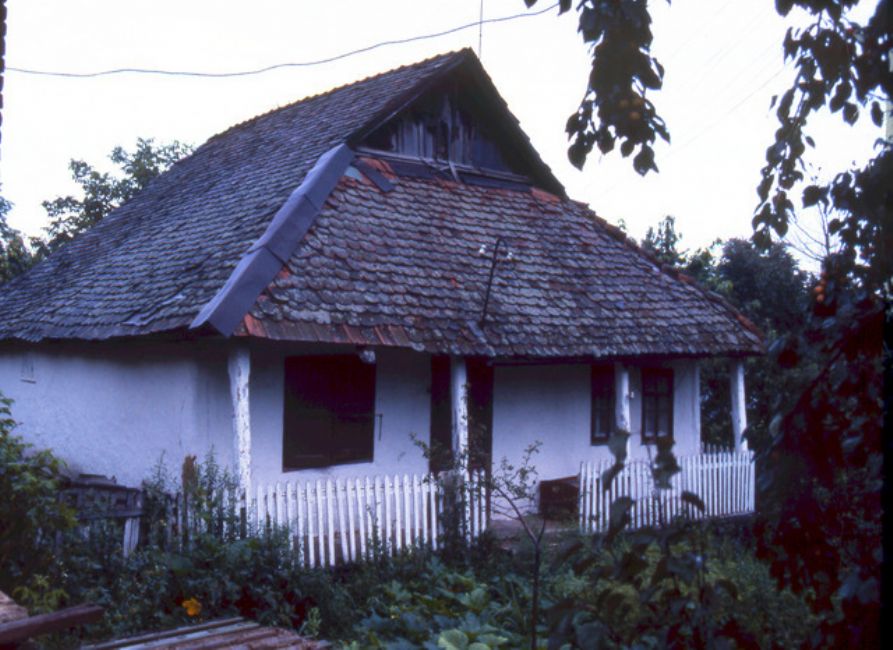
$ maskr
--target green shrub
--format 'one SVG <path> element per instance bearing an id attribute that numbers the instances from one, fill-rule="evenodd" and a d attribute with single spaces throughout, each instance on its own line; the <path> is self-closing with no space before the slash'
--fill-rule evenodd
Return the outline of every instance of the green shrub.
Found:
<path id="1" fill-rule="evenodd" d="M 31 583 L 39 576 L 44 576 L 52 569 L 58 534 L 70 530 L 76 523 L 73 510 L 59 500 L 59 489 L 64 481 L 63 464 L 48 451 L 36 451 L 20 437 L 12 434 L 16 425 L 11 414 L 11 401 L 0 394 L 0 501 L 0 590 L 11 594 L 16 588 L 39 589 L 39 585 Z"/>

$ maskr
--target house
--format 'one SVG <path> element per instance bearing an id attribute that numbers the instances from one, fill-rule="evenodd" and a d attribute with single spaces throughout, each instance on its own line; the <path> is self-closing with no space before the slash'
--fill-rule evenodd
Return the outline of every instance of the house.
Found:
<path id="1" fill-rule="evenodd" d="M 527 444 L 542 441 L 536 464 L 543 480 L 576 474 L 581 460 L 607 458 L 607 437 L 616 426 L 631 432 L 629 455 L 643 459 L 661 437 L 672 437 L 678 455 L 700 452 L 699 359 L 729 358 L 736 442 L 745 427 L 742 358 L 762 352 L 760 333 L 727 303 L 649 256 L 585 205 L 571 200 L 532 146 L 473 53 L 465 49 L 400 68 L 262 114 L 213 137 L 99 224 L 2 289 L 0 312 L 0 391 L 13 400 L 20 433 L 36 445 L 53 449 L 77 472 L 114 476 L 122 483 L 136 486 L 162 457 L 175 468 L 187 456 L 214 450 L 219 461 L 233 465 L 242 482 L 428 471 L 430 462 L 412 439 L 471 453 L 479 465 L 518 457 Z"/>

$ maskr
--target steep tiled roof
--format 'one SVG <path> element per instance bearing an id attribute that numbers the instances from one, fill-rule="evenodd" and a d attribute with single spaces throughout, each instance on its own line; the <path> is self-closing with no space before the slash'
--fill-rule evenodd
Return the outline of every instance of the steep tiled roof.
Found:
<path id="1" fill-rule="evenodd" d="M 505 123 L 502 133 L 525 159 L 533 182 L 446 170 L 432 173 L 430 166 L 363 156 L 343 176 L 295 250 L 235 331 L 242 336 L 400 346 L 435 352 L 535 357 L 748 354 L 760 351 L 762 342 L 751 326 L 723 301 L 663 269 L 585 207 L 530 185 L 562 191 L 495 93 L 484 88 Z M 228 305 L 224 285 L 265 231 L 323 154 L 339 144 L 357 145 L 363 135 L 418 94 L 428 83 L 467 63 L 481 79 L 484 73 L 470 53 L 463 51 L 392 71 L 258 116 L 215 137 L 153 182 L 142 194 L 36 267 L 0 289 L 0 339 L 107 338 L 186 329 L 213 298 Z M 494 245 L 500 236 L 506 241 L 498 256 L 486 319 L 480 322 Z M 369 167 L 383 173 L 395 186 L 383 187 Z"/>
<path id="2" fill-rule="evenodd" d="M 725 302 L 665 271 L 584 206 L 540 191 L 521 188 L 492 188 L 435 177 L 393 174 L 387 163 L 369 160 L 394 181 L 394 190 L 385 192 L 363 178 L 344 177 L 301 245 L 247 316 L 239 333 L 278 338 L 408 346 L 433 352 L 534 357 L 747 354 L 760 350 L 759 336 Z M 487 317 L 480 325 L 493 250 L 498 237 L 505 238 L 498 253 Z"/>
<path id="3" fill-rule="evenodd" d="M 91 339 L 156 332 L 188 325 L 203 304 L 213 297 L 251 243 L 261 235 L 270 220 L 321 154 L 395 107 L 400 98 L 426 80 L 468 58 L 461 52 L 440 56 L 355 83 L 255 117 L 216 136 L 151 183 L 143 192 L 26 274 L 0 287 L 0 339 L 84 338 Z"/>

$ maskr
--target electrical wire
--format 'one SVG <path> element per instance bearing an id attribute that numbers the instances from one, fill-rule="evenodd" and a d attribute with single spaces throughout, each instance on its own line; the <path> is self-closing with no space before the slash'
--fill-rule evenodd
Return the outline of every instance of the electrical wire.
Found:
<path id="1" fill-rule="evenodd" d="M 768 77 L 733 104 L 722 111 L 718 118 L 699 130 L 696 134 L 679 144 L 671 146 L 667 152 L 662 157 L 660 161 L 665 162 L 670 159 L 702 137 L 717 126 L 722 123 L 732 114 L 743 106 L 760 91 L 789 68 L 789 64 L 785 64 Z M 602 197 L 608 196 L 628 182 L 625 178 L 616 182 L 600 193 Z"/>
<path id="2" fill-rule="evenodd" d="M 336 55 L 312 61 L 281 63 L 255 69 L 231 72 L 205 72 L 140 68 L 121 68 L 82 73 L 74 72 L 40 70 L 7 66 L 6 71 L 30 75 L 71 78 L 92 78 L 122 74 L 147 74 L 169 76 L 216 78 L 244 77 L 258 75 L 278 69 L 312 67 L 341 60 L 388 46 L 405 44 L 445 36 L 485 24 L 501 23 L 523 18 L 536 17 L 560 6 L 557 2 L 548 7 L 534 12 L 526 12 L 500 17 L 478 20 L 438 32 L 399 39 L 388 40 Z"/>

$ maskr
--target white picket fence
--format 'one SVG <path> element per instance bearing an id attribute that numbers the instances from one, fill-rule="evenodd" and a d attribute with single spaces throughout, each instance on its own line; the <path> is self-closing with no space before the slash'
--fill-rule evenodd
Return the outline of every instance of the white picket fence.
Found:
<path id="1" fill-rule="evenodd" d="M 255 485 L 247 495 L 242 493 L 235 504 L 240 535 L 259 536 L 278 531 L 285 534 L 300 563 L 306 567 L 331 567 L 340 564 L 396 555 L 405 549 L 426 548 L 436 550 L 445 532 L 445 510 L 451 502 L 461 513 L 459 533 L 469 542 L 477 538 L 487 526 L 487 496 L 483 471 L 463 474 L 452 473 L 419 475 L 401 475 L 307 481 L 291 481 Z M 183 508 L 182 495 L 178 497 L 172 526 L 175 530 L 189 531 L 207 525 L 193 520 L 188 506 Z M 219 526 L 223 534 L 231 533 L 232 523 Z M 231 506 L 227 502 L 220 510 L 225 510 Z"/>
<path id="2" fill-rule="evenodd" d="M 604 490 L 603 475 L 613 464 L 612 460 L 582 463 L 579 480 L 579 527 L 583 533 L 604 532 L 609 528 L 610 504 L 620 497 L 630 497 L 636 502 L 630 513 L 631 521 L 629 527 L 660 526 L 680 516 L 695 518 L 715 518 L 748 514 L 755 511 L 755 477 L 753 452 L 744 452 L 711 450 L 710 452 L 676 458 L 682 470 L 671 478 L 671 489 L 656 489 L 650 465 L 645 461 L 628 462 Z M 682 492 L 690 492 L 702 500 L 705 507 L 703 511 L 682 500 Z"/>

